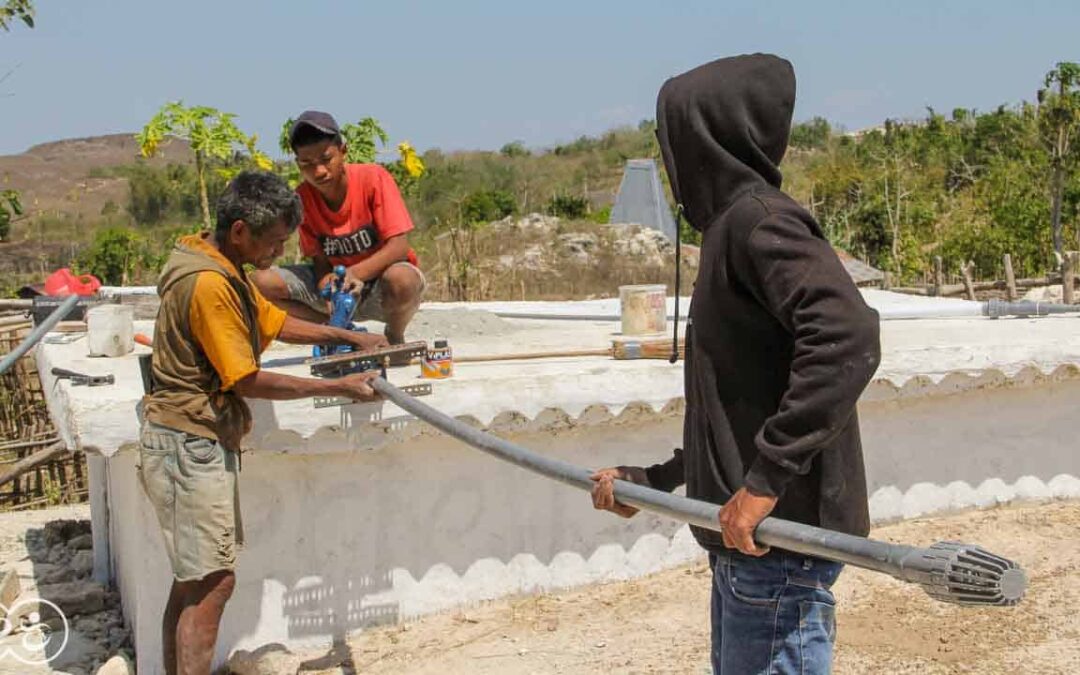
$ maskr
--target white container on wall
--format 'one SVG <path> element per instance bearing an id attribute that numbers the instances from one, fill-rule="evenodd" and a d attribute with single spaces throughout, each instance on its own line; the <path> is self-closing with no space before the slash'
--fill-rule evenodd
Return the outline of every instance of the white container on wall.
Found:
<path id="1" fill-rule="evenodd" d="M 134 347 L 134 305 L 106 304 L 90 308 L 87 312 L 88 343 L 90 356 L 118 357 L 130 353 Z"/>
<path id="2" fill-rule="evenodd" d="M 666 332 L 666 287 L 662 285 L 629 285 L 619 287 L 621 312 L 622 334 L 630 336 L 658 334 Z"/>

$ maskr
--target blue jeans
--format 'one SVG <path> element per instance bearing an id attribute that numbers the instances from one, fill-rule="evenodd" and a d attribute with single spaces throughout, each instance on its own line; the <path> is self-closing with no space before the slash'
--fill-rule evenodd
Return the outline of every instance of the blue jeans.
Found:
<path id="1" fill-rule="evenodd" d="M 734 551 L 710 554 L 709 559 L 713 571 L 711 659 L 714 675 L 815 675 L 831 673 L 833 647 L 835 640 L 835 601 L 830 589 L 842 569 L 842 564 L 774 549 L 762 558 L 749 557 Z"/>

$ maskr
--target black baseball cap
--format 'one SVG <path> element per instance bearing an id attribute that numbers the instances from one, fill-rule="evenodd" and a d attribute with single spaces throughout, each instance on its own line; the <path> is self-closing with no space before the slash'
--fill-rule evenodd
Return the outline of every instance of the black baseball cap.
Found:
<path id="1" fill-rule="evenodd" d="M 340 134 L 340 129 L 335 119 L 328 113 L 320 111 L 308 110 L 302 113 L 294 121 L 289 132 L 289 140 L 291 145 L 295 145 L 295 140 L 299 130 L 305 127 L 310 127 L 318 131 L 331 136 L 335 136 Z"/>

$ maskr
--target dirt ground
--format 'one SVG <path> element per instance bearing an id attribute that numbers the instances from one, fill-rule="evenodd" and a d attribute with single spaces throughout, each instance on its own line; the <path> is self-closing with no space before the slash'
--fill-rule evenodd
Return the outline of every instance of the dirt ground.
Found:
<path id="1" fill-rule="evenodd" d="M 904 522 L 876 528 L 874 538 L 920 545 L 953 538 L 977 544 L 1019 562 L 1028 572 L 1031 588 L 1020 605 L 1010 608 L 959 607 L 933 601 L 918 588 L 879 574 L 848 567 L 835 588 L 838 604 L 838 637 L 835 672 L 840 675 L 871 673 L 953 674 L 1080 673 L 1080 501 L 1009 506 Z M 431 674 L 457 673 L 514 675 L 531 673 L 707 673 L 709 573 L 704 563 L 659 573 L 639 580 L 602 585 L 545 595 L 498 601 L 462 612 L 435 615 L 355 636 L 344 651 L 307 663 L 305 668 L 328 675 L 341 672 Z"/>

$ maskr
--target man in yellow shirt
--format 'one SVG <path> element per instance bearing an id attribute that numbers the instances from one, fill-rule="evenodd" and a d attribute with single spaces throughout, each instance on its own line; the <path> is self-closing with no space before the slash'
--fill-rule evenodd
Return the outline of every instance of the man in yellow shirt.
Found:
<path id="1" fill-rule="evenodd" d="M 250 281 L 244 266 L 268 270 L 301 219 L 301 202 L 281 178 L 266 172 L 243 172 L 228 185 L 218 202 L 216 231 L 186 237 L 178 241 L 159 279 L 160 308 L 155 326 L 151 392 L 143 400 L 144 421 L 140 434 L 140 479 L 161 526 L 174 578 L 163 621 L 163 658 L 166 673 L 209 675 L 221 616 L 234 587 L 236 550 L 243 540 L 237 489 L 238 456 L 243 436 L 251 429 L 251 415 L 244 398 L 283 400 L 325 395 L 371 400 L 377 397 L 368 384 L 372 372 L 328 380 L 297 377 L 260 370 L 260 355 L 274 339 L 297 344 L 346 343 L 363 351 L 387 345 L 384 337 L 309 323 L 289 316 L 264 298 Z"/>

